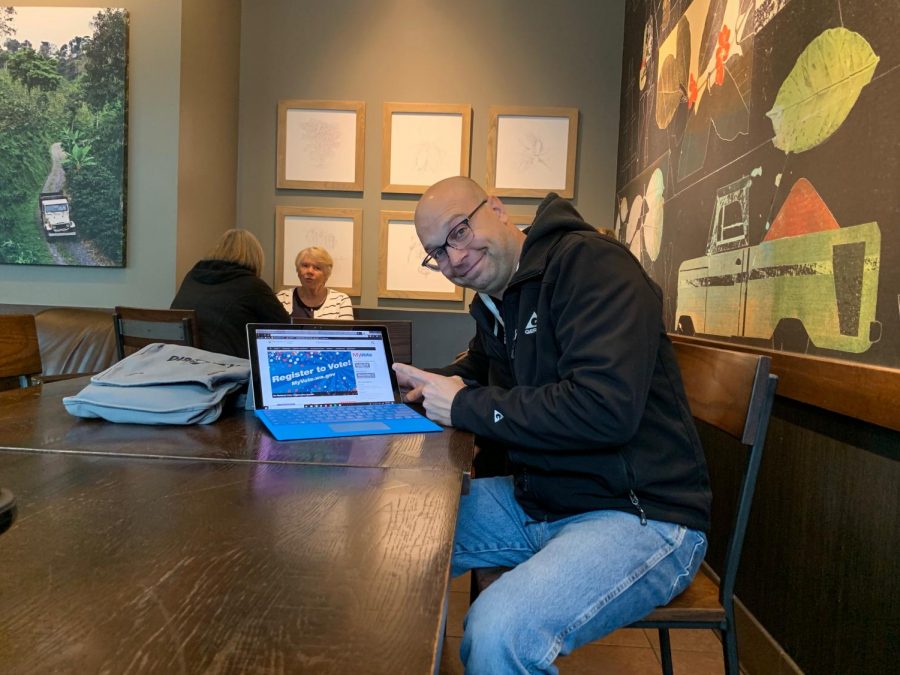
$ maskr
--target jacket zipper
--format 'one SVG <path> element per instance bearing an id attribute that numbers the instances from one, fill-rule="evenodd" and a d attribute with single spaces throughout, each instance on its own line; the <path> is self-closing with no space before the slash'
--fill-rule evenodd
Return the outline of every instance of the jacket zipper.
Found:
<path id="1" fill-rule="evenodd" d="M 646 515 L 636 495 L 633 490 L 629 490 L 629 496 L 630 500 L 633 505 L 637 510 L 640 516 L 640 522 L 642 526 L 647 526 L 647 520 Z"/>
<path id="2" fill-rule="evenodd" d="M 642 526 L 647 526 L 647 519 L 646 514 L 642 507 L 638 498 L 634 491 L 630 486 L 635 483 L 635 478 L 630 466 L 621 452 L 618 453 L 618 455 L 624 467 L 629 485 L 629 489 L 628 493 L 630 501 L 637 511 L 640 517 L 640 522 Z"/>

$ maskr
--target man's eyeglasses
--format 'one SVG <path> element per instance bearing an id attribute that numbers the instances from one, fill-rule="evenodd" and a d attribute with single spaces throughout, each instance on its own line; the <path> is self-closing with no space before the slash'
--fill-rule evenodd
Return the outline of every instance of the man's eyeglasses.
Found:
<path id="1" fill-rule="evenodd" d="M 431 250 L 421 263 L 422 266 L 432 270 L 438 270 L 449 258 L 447 248 L 462 249 L 472 240 L 474 233 L 470 224 L 470 220 L 474 215 L 488 200 L 484 199 L 463 219 L 450 230 L 445 240 L 444 244 Z"/>

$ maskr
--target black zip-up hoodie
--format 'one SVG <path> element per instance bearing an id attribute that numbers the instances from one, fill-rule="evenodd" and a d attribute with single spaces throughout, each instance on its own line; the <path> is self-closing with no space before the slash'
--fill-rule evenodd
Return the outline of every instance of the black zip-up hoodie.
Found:
<path id="1" fill-rule="evenodd" d="M 245 325 L 248 323 L 290 323 L 290 317 L 267 283 L 255 275 L 253 271 L 234 262 L 219 260 L 201 260 L 186 275 L 171 305 L 172 309 L 194 309 L 197 314 L 197 320 L 200 332 L 201 347 L 205 350 L 245 358 L 249 357 Z"/>
<path id="2" fill-rule="evenodd" d="M 588 226 L 570 203 L 551 192 L 541 204 L 524 244 L 519 265 L 498 307 L 505 331 L 479 296 L 470 307 L 477 329 L 466 358 L 438 372 L 478 383 L 461 390 L 452 403 L 452 424 L 493 440 L 507 449 L 515 480 L 517 500 L 532 518 L 552 520 L 586 511 L 612 509 L 708 531 L 711 498 L 704 455 L 686 399 L 672 344 L 666 334 L 662 318 L 662 293 L 625 246 Z"/>

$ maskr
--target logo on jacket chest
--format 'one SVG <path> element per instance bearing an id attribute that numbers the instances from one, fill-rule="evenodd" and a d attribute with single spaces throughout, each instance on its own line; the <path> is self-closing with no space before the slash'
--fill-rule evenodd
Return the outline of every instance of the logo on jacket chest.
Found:
<path id="1" fill-rule="evenodd" d="M 536 332 L 537 328 L 537 316 L 536 312 L 533 312 L 526 325 L 524 329 L 524 334 L 532 334 Z"/>

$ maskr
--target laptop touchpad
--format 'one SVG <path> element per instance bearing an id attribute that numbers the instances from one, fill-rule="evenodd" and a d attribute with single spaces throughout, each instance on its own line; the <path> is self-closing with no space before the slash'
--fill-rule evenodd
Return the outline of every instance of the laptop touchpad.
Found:
<path id="1" fill-rule="evenodd" d="M 390 430 L 389 426 L 381 422 L 375 421 L 357 422 L 337 423 L 329 424 L 329 427 L 336 432 L 348 432 L 371 431 L 379 431 Z"/>

